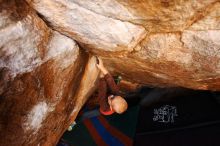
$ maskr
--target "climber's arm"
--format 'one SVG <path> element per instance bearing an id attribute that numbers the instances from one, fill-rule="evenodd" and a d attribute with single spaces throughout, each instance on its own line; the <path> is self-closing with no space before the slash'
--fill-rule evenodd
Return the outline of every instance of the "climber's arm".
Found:
<path id="1" fill-rule="evenodd" d="M 119 88 L 116 84 L 112 76 L 111 77 L 111 73 L 110 75 L 109 73 L 104 76 L 106 77 L 104 77 L 107 82 L 108 85 L 114 95 L 119 95 Z"/>
<path id="2" fill-rule="evenodd" d="M 98 85 L 98 95 L 100 107 L 101 110 L 104 111 L 108 110 L 109 106 L 108 104 L 107 91 L 107 84 L 104 78 L 101 78 Z"/>
<path id="3" fill-rule="evenodd" d="M 115 94 L 115 95 L 119 93 L 119 89 L 115 82 L 113 78 L 109 73 L 107 69 L 105 68 L 102 60 L 100 59 L 98 59 L 99 64 L 98 62 L 97 67 L 101 70 L 101 74 L 103 74 L 105 79 L 107 82 L 107 83 L 113 94 Z"/>

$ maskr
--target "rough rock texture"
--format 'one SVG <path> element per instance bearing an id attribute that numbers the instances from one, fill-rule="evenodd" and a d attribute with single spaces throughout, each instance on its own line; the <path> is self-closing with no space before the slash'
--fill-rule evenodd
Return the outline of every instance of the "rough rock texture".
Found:
<path id="1" fill-rule="evenodd" d="M 90 47 L 98 49 L 102 49 L 104 48 L 109 51 L 115 51 L 130 50 L 137 45 L 138 42 L 144 37 L 146 33 L 143 27 L 135 25 L 131 23 L 118 20 L 106 17 L 88 10 L 74 3 L 70 0 L 55 0 L 57 1 L 51 0 L 40 0 L 42 1 L 34 0 L 27 0 L 33 7 L 37 9 L 37 10 L 50 24 L 54 28 L 58 30 L 68 36 L 72 37 L 76 40 L 80 42 L 85 42 Z"/>
<path id="2" fill-rule="evenodd" d="M 62 106 L 59 106 L 65 109 L 67 107 L 71 113 L 68 113 L 64 123 L 58 124 L 62 130 L 58 132 L 53 134 L 53 137 L 48 137 L 48 140 L 43 144 L 48 145 L 55 145 L 55 143 L 57 143 L 59 139 L 69 126 L 75 119 L 78 113 L 82 107 L 91 95 L 96 89 L 97 81 L 99 75 L 99 71 L 96 67 L 96 58 L 93 56 L 89 56 L 87 63 L 82 74 L 82 76 L 80 79 L 80 83 L 72 83 L 73 86 L 77 87 L 77 89 L 74 95 L 70 98 L 71 102 L 71 103 L 66 102 L 62 103 Z M 67 114 L 65 113 L 60 113 L 63 114 Z M 85 59 L 87 58 L 83 58 L 81 59 Z"/>
<path id="3" fill-rule="evenodd" d="M 98 74 L 98 70 L 94 69 L 95 64 L 94 57 L 90 57 L 81 51 L 75 42 L 71 39 L 57 32 L 50 29 L 46 25 L 25 2 L 17 1 L 8 1 L 1 4 L 0 23 L 1 21 L 0 30 L 0 79 L 0 132 L 0 145 L 8 146 L 31 145 L 55 145 L 72 120 L 76 117 L 77 113 L 80 109 L 95 86 L 95 82 Z M 94 74 L 90 77 L 88 74 Z"/>
<path id="4" fill-rule="evenodd" d="M 154 86 L 181 86 L 189 88 L 200 89 L 220 90 L 220 46 L 219 42 L 220 31 L 219 27 L 220 23 L 220 4 L 218 0 L 207 0 L 203 1 L 197 0 L 190 1 L 164 0 L 157 1 L 153 0 L 139 0 L 135 1 L 117 0 L 108 1 L 104 0 L 86 0 L 82 1 L 74 0 L 67 0 L 63 1 L 59 0 L 27 0 L 42 16 L 53 28 L 78 41 L 83 47 L 96 54 L 102 56 L 111 72 L 120 74 L 125 78 L 131 81 Z"/>
<path id="5" fill-rule="evenodd" d="M 127 21 L 132 23 L 141 25 L 146 28 L 147 31 L 154 32 L 168 32 L 184 30 L 196 21 L 197 21 L 209 12 L 209 9 L 214 5 L 212 4 L 218 1 L 218 0 L 187 0 L 110 0 L 84 0 L 80 1 L 76 0 L 68 0 L 75 3 L 82 7 L 92 11 L 98 14 L 104 15 L 104 16 L 123 21 Z"/>
<path id="6" fill-rule="evenodd" d="M 0 0 L 0 132 L 0 145 L 8 146 L 15 145 L 54 145 L 68 126 L 75 118 L 81 107 L 86 101 L 90 94 L 95 90 L 97 78 L 99 73 L 95 65 L 96 61 L 93 55 L 97 55 L 104 59 L 105 64 L 112 74 L 118 74 L 129 81 L 152 86 L 179 86 L 196 89 L 220 90 L 220 0 L 103 0 Z"/>

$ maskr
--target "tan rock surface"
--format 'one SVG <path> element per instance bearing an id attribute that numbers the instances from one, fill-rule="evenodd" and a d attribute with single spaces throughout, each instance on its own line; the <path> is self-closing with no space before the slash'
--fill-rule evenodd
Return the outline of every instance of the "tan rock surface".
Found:
<path id="1" fill-rule="evenodd" d="M 219 55 L 220 51 L 219 40 L 219 23 L 220 25 L 219 15 L 220 3 L 216 0 L 207 0 L 203 1 L 197 0 L 191 1 L 161 0 L 163 1 L 143 0 L 134 1 L 114 0 L 110 1 L 98 0 L 91 1 L 91 0 L 80 1 L 74 0 L 61 1 L 57 0 L 56 1 L 46 0 L 41 1 L 29 0 L 29 2 L 50 24 L 54 28 L 79 41 L 82 46 L 90 51 L 103 57 L 112 73 L 117 73 L 132 81 L 148 85 L 165 86 L 181 86 L 189 88 L 200 89 L 220 90 L 219 84 L 220 72 L 220 68 Z M 112 35 L 113 30 L 117 30 L 119 35 L 126 41 L 130 33 L 126 33 L 110 22 L 117 22 L 119 24 L 128 23 L 135 26 L 126 30 L 134 32 L 140 32 L 141 25 L 146 28 L 147 36 L 136 33 L 134 42 L 121 43 L 123 48 L 114 47 L 112 40 L 108 46 L 103 44 L 103 40 L 108 41 L 110 35 L 117 39 L 116 35 Z M 101 34 L 98 40 L 94 40 L 96 34 Z M 78 34 L 85 39 L 79 38 Z M 66 17 L 61 19 L 61 15 Z M 118 42 L 120 45 L 121 38 Z M 100 29 L 105 27 L 107 29 Z M 69 31 L 63 31 L 64 29 Z"/>
<path id="2" fill-rule="evenodd" d="M 69 96 L 70 103 L 65 101 L 62 104 L 61 102 L 59 107 L 64 109 L 66 108 L 70 111 L 72 112 L 68 113 L 59 113 L 62 115 L 66 115 L 65 120 L 65 122 L 61 123 L 56 123 L 59 128 L 60 126 L 60 131 L 56 132 L 58 133 L 53 133 L 50 137 L 49 136 L 43 144 L 48 145 L 53 145 L 59 141 L 59 139 L 69 126 L 75 119 L 78 113 L 82 107 L 88 99 L 92 93 L 96 90 L 97 81 L 99 73 L 99 71 L 96 67 L 96 58 L 92 56 L 89 56 L 87 63 L 85 67 L 84 72 L 79 72 L 77 73 L 82 73 L 79 84 L 78 82 L 72 83 L 73 89 L 75 88 L 77 89 L 73 95 L 71 96 Z M 78 62 L 79 64 L 84 62 Z M 83 59 L 87 59 L 85 58 L 80 58 Z"/>
<path id="3" fill-rule="evenodd" d="M 126 54 L 116 55 L 109 57 L 109 54 L 101 54 L 105 60 L 107 66 L 108 66 L 112 73 L 120 74 L 127 79 L 131 81 L 149 85 L 166 87 L 171 86 L 180 86 L 190 88 L 199 89 L 220 90 L 220 53 L 219 38 L 220 34 L 219 30 L 201 31 L 191 31 L 187 30 L 182 33 L 184 34 L 174 33 L 167 33 L 155 34 L 151 35 L 140 43 L 136 50 L 131 53 Z"/>
<path id="4" fill-rule="evenodd" d="M 0 132 L 0 143 L 6 145 L 54 145 L 68 126 L 75 118 L 78 112 L 89 96 L 95 89 L 97 77 L 99 73 L 95 66 L 96 60 L 91 54 L 100 56 L 111 73 L 120 75 L 126 80 L 151 86 L 179 86 L 196 89 L 220 90 L 220 0 L 159 0 L 136 0 L 132 1 L 122 0 L 30 0 L 23 1 L 19 0 L 0 0 Z M 74 40 L 84 49 L 80 49 Z M 33 8 L 39 13 L 37 15 Z"/>
<path id="5" fill-rule="evenodd" d="M 0 23 L 0 57 L 0 83 L 1 87 L 0 98 L 0 145 L 8 146 L 31 145 L 55 145 L 70 123 L 71 117 L 76 117 L 77 113 L 94 87 L 98 71 L 94 69 L 94 57 L 91 56 L 87 65 L 88 55 L 84 54 L 73 40 L 57 32 L 50 29 L 46 25 L 25 2 L 15 1 L 5 1 L 1 3 Z M 83 73 L 87 63 L 85 75 Z M 88 79 L 90 73 L 94 74 Z M 24 11 L 23 15 L 19 15 Z"/>
<path id="6" fill-rule="evenodd" d="M 116 19 L 131 22 L 135 24 L 139 24 L 145 27 L 147 31 L 154 32 L 167 32 L 180 31 L 185 29 L 198 20 L 209 13 L 215 3 L 219 1 L 219 0 L 178 0 L 80 0 L 82 1 L 76 0 L 70 0 L 73 2 L 84 8 L 102 15 Z"/>
<path id="7" fill-rule="evenodd" d="M 61 0 L 40 0 L 42 1 L 34 0 L 27 0 L 50 24 L 54 28 L 64 34 L 75 39 L 76 40 L 85 44 L 90 48 L 103 49 L 110 51 L 122 51 L 124 50 L 129 51 L 133 49 L 137 44 L 146 34 L 146 32 L 144 28 L 128 22 L 122 22 L 122 21 L 106 17 L 84 8 L 74 3 L 70 0 L 65 1 Z"/>

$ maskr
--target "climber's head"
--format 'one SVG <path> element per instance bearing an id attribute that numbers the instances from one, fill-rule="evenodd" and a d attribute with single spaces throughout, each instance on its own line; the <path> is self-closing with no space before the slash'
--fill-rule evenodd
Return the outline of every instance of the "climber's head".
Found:
<path id="1" fill-rule="evenodd" d="M 108 97 L 108 102 L 110 106 L 111 110 L 115 111 L 116 113 L 121 114 L 127 110 L 128 106 L 127 102 L 126 101 L 123 97 L 119 96 L 115 96 L 111 95 Z"/>

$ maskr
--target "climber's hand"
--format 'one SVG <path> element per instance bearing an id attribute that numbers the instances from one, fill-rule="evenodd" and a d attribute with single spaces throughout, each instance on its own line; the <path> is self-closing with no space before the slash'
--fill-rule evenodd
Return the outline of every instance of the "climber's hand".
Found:
<path id="1" fill-rule="evenodd" d="M 108 72 L 106 68 L 104 66 L 102 59 L 97 57 L 98 60 L 96 65 L 101 71 L 105 76 Z"/>
<path id="2" fill-rule="evenodd" d="M 102 59 L 97 57 L 97 66 L 101 71 L 104 67 Z"/>

